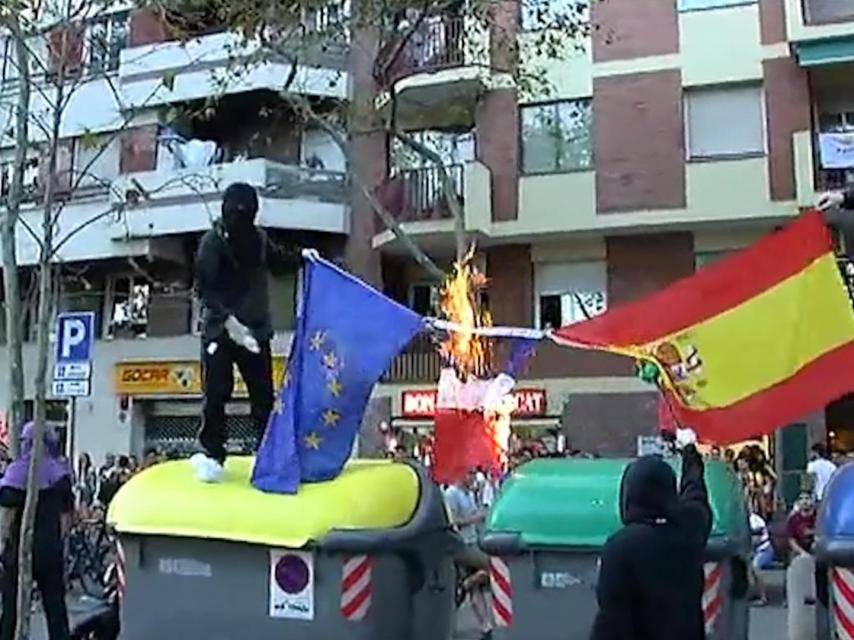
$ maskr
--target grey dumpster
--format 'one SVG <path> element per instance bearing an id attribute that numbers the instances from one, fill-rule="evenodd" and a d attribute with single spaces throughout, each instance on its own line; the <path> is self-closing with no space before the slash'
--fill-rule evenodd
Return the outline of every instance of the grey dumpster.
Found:
<path id="1" fill-rule="evenodd" d="M 839 638 L 843 640 L 854 638 L 854 463 L 849 463 L 836 471 L 825 491 L 817 519 L 815 555 L 817 565 L 816 604 L 816 637 L 820 640 Z"/>
<path id="2" fill-rule="evenodd" d="M 251 458 L 229 459 L 224 482 L 208 486 L 197 481 L 188 462 L 178 461 L 155 466 L 132 479 L 113 500 L 108 518 L 119 534 L 125 577 L 122 616 L 122 640 L 151 640 L 155 638 L 205 638 L 209 640 L 315 640 L 322 637 L 338 640 L 443 640 L 450 637 L 454 594 L 453 544 L 440 492 L 418 467 L 379 461 L 353 461 L 334 481 L 305 485 L 296 496 L 264 494 L 249 485 Z"/>
<path id="3" fill-rule="evenodd" d="M 561 640 L 588 637 L 597 611 L 595 592 L 600 551 L 609 536 L 621 527 L 618 503 L 619 488 L 624 469 L 632 460 L 539 460 L 524 465 L 507 481 L 490 513 L 480 546 L 490 555 L 494 610 L 499 629 L 495 637 L 500 640 Z M 722 463 L 707 464 L 706 475 L 714 517 L 713 531 L 706 552 L 706 589 L 703 605 L 710 639 L 746 640 L 748 631 L 747 560 L 751 546 L 747 517 L 737 477 Z"/>

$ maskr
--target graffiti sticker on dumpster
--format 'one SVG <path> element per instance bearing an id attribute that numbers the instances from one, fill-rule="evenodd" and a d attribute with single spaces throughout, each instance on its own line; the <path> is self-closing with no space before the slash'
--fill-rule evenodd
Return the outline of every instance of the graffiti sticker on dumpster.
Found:
<path id="1" fill-rule="evenodd" d="M 314 620 L 314 582 L 313 559 L 311 553 L 283 550 L 270 550 L 270 561 L 269 616 L 275 618 Z"/>

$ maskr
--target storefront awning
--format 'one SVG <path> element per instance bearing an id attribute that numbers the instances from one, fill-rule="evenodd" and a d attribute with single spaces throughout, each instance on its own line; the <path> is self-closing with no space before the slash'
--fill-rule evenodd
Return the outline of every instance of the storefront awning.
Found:
<path id="1" fill-rule="evenodd" d="M 844 37 L 811 42 L 799 43 L 795 45 L 795 54 L 801 67 L 810 67 L 850 62 L 854 62 L 854 36 Z"/>

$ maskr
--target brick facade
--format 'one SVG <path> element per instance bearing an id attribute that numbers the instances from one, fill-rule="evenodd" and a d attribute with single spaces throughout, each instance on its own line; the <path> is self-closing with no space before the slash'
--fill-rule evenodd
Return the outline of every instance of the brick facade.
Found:
<path id="1" fill-rule="evenodd" d="M 381 284 L 381 263 L 379 253 L 373 250 L 372 239 L 377 227 L 375 220 L 375 210 L 363 191 L 363 187 L 379 196 L 379 191 L 387 174 L 386 158 L 387 138 L 378 114 L 373 107 L 374 100 L 379 90 L 374 74 L 374 59 L 371 52 L 377 50 L 379 34 L 375 29 L 365 27 L 358 33 L 358 40 L 363 46 L 350 48 L 349 66 L 354 95 L 354 101 L 351 108 L 350 144 L 352 157 L 359 159 L 353 168 L 356 175 L 351 180 L 351 227 L 346 246 L 345 256 L 350 269 L 356 274 L 367 281 L 377 285 Z"/>
<path id="2" fill-rule="evenodd" d="M 492 213 L 493 222 L 515 220 L 518 215 L 518 183 L 520 154 L 518 130 L 519 108 L 514 89 L 502 89 L 489 92 L 480 99 L 476 112 L 477 159 L 489 168 L 491 173 Z"/>
<path id="3" fill-rule="evenodd" d="M 160 17 L 157 12 L 152 9 L 146 8 L 142 8 L 133 11 L 130 18 L 129 41 L 129 46 L 134 47 L 164 42 L 169 40 L 169 35 L 167 26 Z"/>
<path id="4" fill-rule="evenodd" d="M 606 0 L 593 3 L 592 17 L 593 27 L 593 58 L 595 62 L 602 62 L 678 53 L 679 44 L 678 18 L 675 0 Z"/>
<path id="5" fill-rule="evenodd" d="M 785 8 L 784 5 L 784 0 L 760 0 L 759 6 L 760 10 L 761 44 L 772 44 L 786 42 Z"/>
<path id="6" fill-rule="evenodd" d="M 572 396 L 566 406 L 563 417 L 565 433 L 570 447 L 589 453 L 595 453 L 606 456 L 635 456 L 637 448 L 637 436 L 642 435 L 655 435 L 658 431 L 658 393 L 577 394 Z"/>
<path id="7" fill-rule="evenodd" d="M 771 198 L 775 200 L 792 200 L 795 196 L 795 177 L 793 147 L 793 134 L 798 131 L 806 131 L 811 129 L 810 96 L 806 71 L 790 58 L 777 58 L 763 62 L 766 103 L 768 142 L 768 156 Z"/>
<path id="8" fill-rule="evenodd" d="M 129 129 L 122 133 L 121 142 L 120 171 L 126 173 L 155 170 L 157 157 L 157 143 L 158 127 L 153 125 Z"/>
<path id="9" fill-rule="evenodd" d="M 597 210 L 601 213 L 655 209 L 682 208 L 686 205 L 685 184 L 685 150 L 681 76 L 678 70 L 595 78 L 593 99 Z"/>

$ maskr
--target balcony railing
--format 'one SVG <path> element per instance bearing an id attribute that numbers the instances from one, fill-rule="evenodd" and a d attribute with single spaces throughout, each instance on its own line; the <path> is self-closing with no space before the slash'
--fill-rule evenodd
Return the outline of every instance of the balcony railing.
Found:
<path id="1" fill-rule="evenodd" d="M 413 339 L 404 351 L 399 354 L 392 362 L 391 366 L 381 380 L 385 383 L 434 383 L 438 380 L 442 365 L 441 359 L 429 335 L 423 334 Z"/>
<path id="2" fill-rule="evenodd" d="M 462 17 L 438 16 L 426 19 L 410 38 L 405 49 L 406 65 L 410 71 L 435 70 L 465 65 L 465 25 Z"/>
<path id="3" fill-rule="evenodd" d="M 854 1 L 850 0 L 802 0 L 803 4 L 803 9 L 805 22 L 809 25 L 819 25 L 854 20 Z"/>
<path id="4" fill-rule="evenodd" d="M 381 193 L 381 198 L 386 207 L 402 222 L 408 222 L 445 219 L 451 216 L 449 205 L 445 196 L 441 173 L 437 167 L 425 167 L 423 168 L 396 170 L 392 176 L 385 181 Z M 453 182 L 456 195 L 462 201 L 464 192 L 464 167 L 460 165 L 450 165 L 444 168 Z"/>
<path id="5" fill-rule="evenodd" d="M 220 194 L 229 183 L 241 181 L 256 185 L 262 194 L 270 197 L 322 201 L 340 203 L 346 201 L 347 187 L 346 175 L 342 173 L 283 164 L 261 158 L 219 164 L 214 164 L 198 168 L 185 168 L 167 172 L 153 171 L 134 173 L 121 176 L 114 185 L 113 198 L 121 197 L 132 202 L 139 200 L 182 199 L 196 200 L 208 194 Z"/>

